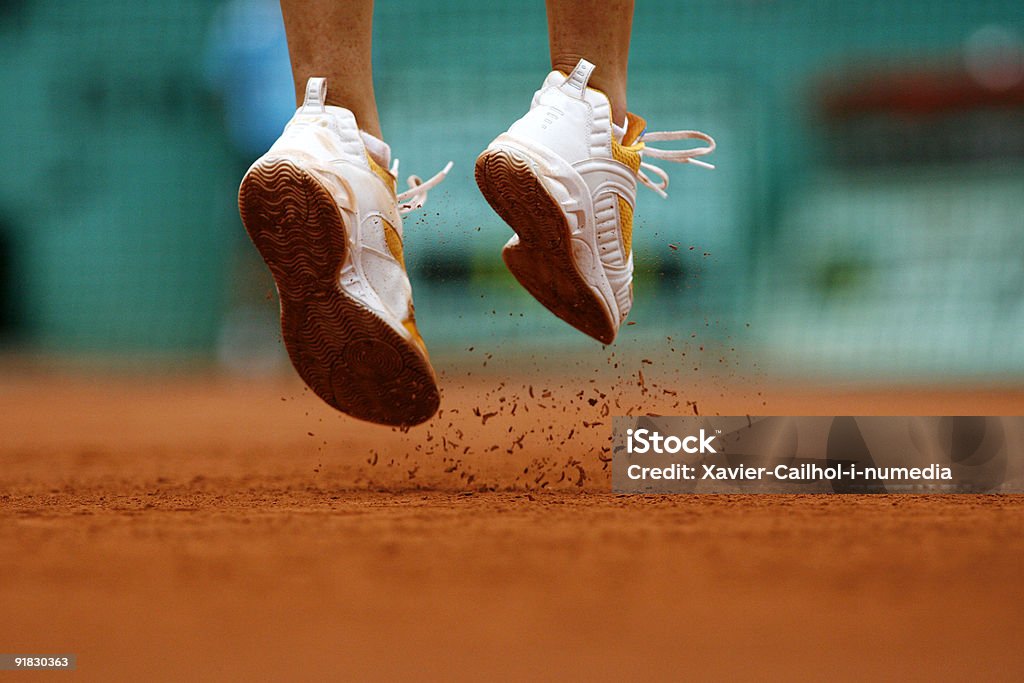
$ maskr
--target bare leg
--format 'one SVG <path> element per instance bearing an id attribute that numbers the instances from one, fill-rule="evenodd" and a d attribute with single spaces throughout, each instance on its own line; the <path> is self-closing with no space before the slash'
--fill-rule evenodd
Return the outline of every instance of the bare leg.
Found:
<path id="1" fill-rule="evenodd" d="M 621 125 L 626 119 L 627 105 L 626 92 L 628 57 L 634 4 L 633 0 L 546 0 L 552 68 L 569 74 L 582 57 L 597 66 L 588 84 L 604 92 L 610 99 L 614 121 Z"/>
<path id="2" fill-rule="evenodd" d="M 372 28 L 373 0 L 281 0 L 281 4 L 295 84 L 297 104 L 302 102 L 307 78 L 315 76 L 327 77 L 328 93 L 327 104 L 343 107 L 352 111 L 361 129 L 378 138 L 382 137 L 372 79 Z"/>

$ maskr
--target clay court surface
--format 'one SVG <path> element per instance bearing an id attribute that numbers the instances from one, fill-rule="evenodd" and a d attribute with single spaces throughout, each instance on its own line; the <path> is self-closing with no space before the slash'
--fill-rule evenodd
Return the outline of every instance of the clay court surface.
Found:
<path id="1" fill-rule="evenodd" d="M 507 380 L 498 373 L 445 379 L 444 412 L 433 423 L 406 433 L 357 423 L 333 413 L 288 376 L 250 382 L 200 375 L 130 375 L 80 371 L 59 373 L 7 368 L 0 387 L 0 652 L 76 653 L 77 673 L 0 673 L 2 680 L 179 680 L 397 679 L 408 674 L 437 679 L 690 679 L 712 676 L 765 678 L 1021 680 L 1024 675 L 1024 496 L 751 496 L 624 497 L 611 495 L 604 461 L 611 416 L 639 406 L 666 414 L 713 414 L 1020 414 L 1024 394 L 996 387 L 904 389 L 728 386 L 683 389 L 648 378 L 637 382 Z"/>

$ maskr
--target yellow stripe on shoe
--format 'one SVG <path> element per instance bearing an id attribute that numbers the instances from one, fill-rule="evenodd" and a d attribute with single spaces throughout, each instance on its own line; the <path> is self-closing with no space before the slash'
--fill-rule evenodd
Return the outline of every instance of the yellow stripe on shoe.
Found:
<path id="1" fill-rule="evenodd" d="M 403 244 L 402 239 L 395 228 L 386 220 L 382 218 L 381 221 L 384 226 L 384 234 L 386 243 L 389 250 L 392 255 L 401 265 L 404 270 L 405 268 Z"/>
<path id="2" fill-rule="evenodd" d="M 638 140 L 646 127 L 646 122 L 640 117 L 631 113 L 627 113 L 627 127 L 622 143 L 617 142 L 613 133 L 611 137 L 613 158 L 627 167 L 635 173 L 639 172 L 641 161 L 640 150 L 643 149 L 644 144 Z"/>
<path id="3" fill-rule="evenodd" d="M 385 168 L 375 161 L 373 157 L 367 152 L 366 157 L 371 170 L 381 179 L 394 195 L 396 192 L 396 178 Z"/>

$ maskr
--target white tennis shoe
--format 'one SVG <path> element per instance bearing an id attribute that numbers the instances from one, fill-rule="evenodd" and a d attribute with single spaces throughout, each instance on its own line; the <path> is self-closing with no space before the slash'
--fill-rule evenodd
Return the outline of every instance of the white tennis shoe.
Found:
<path id="1" fill-rule="evenodd" d="M 632 304 L 632 227 L 638 181 L 665 197 L 669 178 L 664 171 L 643 161 L 644 157 L 714 167 L 695 158 L 712 152 L 716 146 L 711 136 L 695 131 L 647 133 L 644 119 L 628 113 L 624 134 L 616 135 L 606 94 L 587 85 L 595 66 L 582 59 L 568 76 L 558 71 L 551 72 L 533 98 L 529 112 L 496 138 L 476 160 L 475 178 L 486 200 L 516 233 L 503 248 L 503 259 L 514 276 L 540 303 L 569 324 L 604 343 L 612 343 Z M 661 150 L 647 147 L 645 142 L 686 139 L 702 140 L 706 146 L 682 150 Z M 645 170 L 657 176 L 659 182 L 652 181 Z"/>
<path id="2" fill-rule="evenodd" d="M 410 283 L 404 266 L 402 215 L 424 204 L 428 190 L 444 179 L 452 164 L 426 182 L 411 176 L 408 191 L 396 194 L 397 160 L 390 166 L 390 149 L 381 141 L 361 132 L 351 111 L 325 104 L 326 86 L 324 78 L 309 79 L 305 99 L 274 145 L 244 174 L 239 193 L 240 214 L 249 235 L 271 270 L 279 293 L 283 340 L 293 365 L 307 385 L 328 404 L 352 416 L 377 423 L 406 426 L 421 423 L 435 414 L 440 400 L 437 381 L 415 323 Z"/>

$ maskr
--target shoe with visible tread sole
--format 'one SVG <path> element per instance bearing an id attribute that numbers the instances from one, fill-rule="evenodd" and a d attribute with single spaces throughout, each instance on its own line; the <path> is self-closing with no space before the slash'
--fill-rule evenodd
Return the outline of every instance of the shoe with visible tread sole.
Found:
<path id="1" fill-rule="evenodd" d="M 553 70 L 535 94 L 529 112 L 498 137 L 477 158 L 474 178 L 488 203 L 515 232 L 503 249 L 503 260 L 511 273 L 535 299 L 564 321 L 605 344 L 613 342 L 632 305 L 632 229 L 638 181 L 665 197 L 669 177 L 661 170 L 641 160 L 648 157 L 712 167 L 694 158 L 712 152 L 715 144 L 711 137 L 696 131 L 647 133 L 645 120 L 629 112 L 624 127 L 613 126 L 610 102 L 605 94 L 587 85 L 595 66 L 583 59 L 569 75 Z M 647 147 L 644 141 L 694 139 L 704 141 L 708 146 L 679 150 L 661 150 Z M 652 182 L 643 169 L 655 172 L 661 182 Z"/>
<path id="2" fill-rule="evenodd" d="M 508 269 L 523 287 L 538 301 L 558 317 L 590 336 L 606 344 L 611 343 L 616 335 L 617 325 L 578 269 L 573 259 L 571 229 L 556 200 L 549 194 L 527 158 L 511 150 L 497 149 L 486 151 L 477 158 L 475 173 L 476 181 L 487 202 L 516 233 L 517 239 L 503 248 L 502 257 Z"/>
<path id="3" fill-rule="evenodd" d="M 327 89 L 322 79 L 310 79 L 305 102 L 270 151 L 254 163 L 244 177 L 239 192 L 239 210 L 246 230 L 270 269 L 279 293 L 282 337 L 291 362 L 304 382 L 329 405 L 353 417 L 385 425 L 408 426 L 422 423 L 434 415 L 441 401 L 436 377 L 415 324 L 409 282 L 405 272 L 401 244 L 401 211 L 422 205 L 428 184 L 437 184 L 447 171 L 401 195 L 395 195 L 393 174 L 371 156 L 350 112 L 323 104 Z M 399 200 L 416 199 L 413 204 L 399 207 Z"/>

